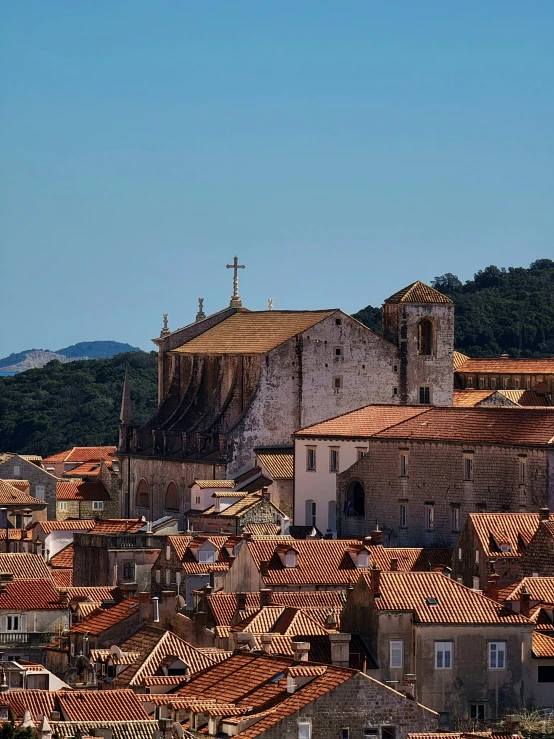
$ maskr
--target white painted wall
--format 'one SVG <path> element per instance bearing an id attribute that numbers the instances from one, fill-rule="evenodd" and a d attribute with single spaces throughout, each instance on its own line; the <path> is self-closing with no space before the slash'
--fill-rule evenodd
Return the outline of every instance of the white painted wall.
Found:
<path id="1" fill-rule="evenodd" d="M 367 450 L 368 443 L 363 441 L 320 439 L 295 439 L 294 472 L 295 494 L 294 525 L 310 525 L 306 520 L 306 501 L 313 500 L 316 504 L 316 526 L 324 534 L 329 527 L 336 534 L 336 521 L 329 522 L 329 502 L 336 503 L 336 473 L 330 471 L 330 449 L 339 449 L 339 462 L 338 471 L 341 472 L 353 465 L 358 459 L 358 452 Z M 316 472 L 307 469 L 307 448 L 316 448 Z"/>

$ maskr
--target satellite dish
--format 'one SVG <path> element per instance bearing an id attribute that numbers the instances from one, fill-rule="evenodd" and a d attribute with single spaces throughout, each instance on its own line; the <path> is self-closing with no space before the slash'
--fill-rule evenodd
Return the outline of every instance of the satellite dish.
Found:
<path id="1" fill-rule="evenodd" d="M 183 596 L 182 595 L 178 595 L 176 600 L 177 606 L 177 607 L 179 610 L 185 606 L 185 600 Z"/>
<path id="2" fill-rule="evenodd" d="M 179 739 L 183 739 L 184 735 L 184 732 L 182 726 L 179 722 L 178 723 L 177 721 L 173 723 L 173 732 Z"/>
<path id="3" fill-rule="evenodd" d="M 122 656 L 122 650 L 116 645 L 112 645 L 110 648 L 110 654 L 114 657 L 120 660 Z"/>

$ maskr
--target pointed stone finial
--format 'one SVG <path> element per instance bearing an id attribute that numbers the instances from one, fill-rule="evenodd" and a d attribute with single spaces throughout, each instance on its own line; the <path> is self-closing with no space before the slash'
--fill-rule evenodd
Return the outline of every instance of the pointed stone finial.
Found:
<path id="1" fill-rule="evenodd" d="M 168 313 L 163 313 L 163 327 L 160 333 L 160 337 L 164 337 L 170 334 L 171 333 L 168 327 Z"/>
<path id="2" fill-rule="evenodd" d="M 268 310 L 271 311 L 273 310 L 273 305 L 274 301 L 273 298 L 269 298 L 268 301 Z"/>
<path id="3" fill-rule="evenodd" d="M 128 368 L 126 368 L 123 388 L 120 419 L 122 425 L 131 425 L 132 421 L 132 412 L 129 377 L 128 372 Z"/>
<path id="4" fill-rule="evenodd" d="M 238 269 L 244 269 L 246 265 L 238 265 L 238 256 L 234 256 L 233 264 L 227 264 L 225 268 L 233 269 L 233 294 L 230 303 L 230 307 L 238 308 L 242 307 L 242 302 L 239 296 L 238 289 Z"/>
<path id="5" fill-rule="evenodd" d="M 52 735 L 52 730 L 50 725 L 45 715 L 40 717 L 39 724 L 37 732 L 38 736 L 38 739 L 51 739 Z"/>
<path id="6" fill-rule="evenodd" d="M 29 709 L 25 709 L 21 725 L 21 728 L 35 728 L 35 725 L 32 719 Z"/>
<path id="7" fill-rule="evenodd" d="M 206 318 L 206 316 L 203 309 L 204 298 L 200 297 L 198 299 L 198 311 L 196 315 L 196 322 L 200 321 Z"/>

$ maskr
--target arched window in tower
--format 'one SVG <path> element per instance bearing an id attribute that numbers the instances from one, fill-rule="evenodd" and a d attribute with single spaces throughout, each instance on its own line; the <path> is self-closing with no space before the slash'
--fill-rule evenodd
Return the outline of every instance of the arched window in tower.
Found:
<path id="1" fill-rule="evenodd" d="M 434 326 L 432 321 L 428 319 L 423 319 L 419 324 L 419 332 L 418 341 L 419 339 L 418 349 L 420 355 L 429 356 L 434 354 Z"/>
<path id="2" fill-rule="evenodd" d="M 168 485 L 166 489 L 165 502 L 165 509 L 174 510 L 180 510 L 180 502 L 179 491 L 176 484 L 172 480 Z"/>
<path id="3" fill-rule="evenodd" d="M 347 490 L 344 513 L 350 516 L 365 516 L 365 491 L 361 482 L 354 480 L 350 484 Z"/>
<path id="4" fill-rule="evenodd" d="M 150 508 L 150 492 L 148 483 L 145 479 L 141 479 L 137 487 L 136 496 L 136 503 L 137 507 Z"/>

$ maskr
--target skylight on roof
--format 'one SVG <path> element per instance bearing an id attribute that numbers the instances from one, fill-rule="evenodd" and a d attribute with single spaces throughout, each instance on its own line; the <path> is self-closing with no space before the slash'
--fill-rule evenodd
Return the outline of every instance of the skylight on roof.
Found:
<path id="1" fill-rule="evenodd" d="M 425 599 L 425 601 L 428 606 L 434 606 L 438 605 L 438 601 L 437 598 L 433 597 L 430 597 Z"/>

